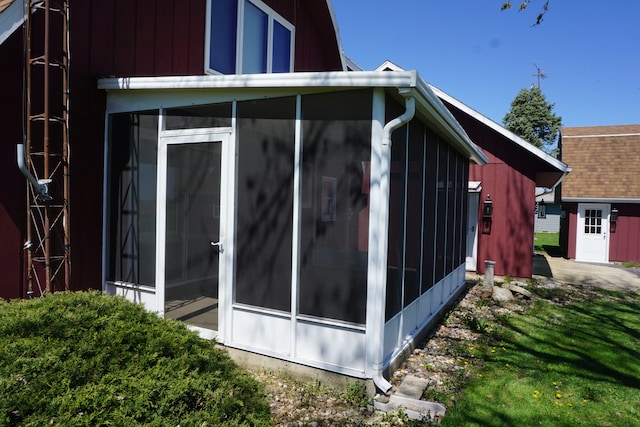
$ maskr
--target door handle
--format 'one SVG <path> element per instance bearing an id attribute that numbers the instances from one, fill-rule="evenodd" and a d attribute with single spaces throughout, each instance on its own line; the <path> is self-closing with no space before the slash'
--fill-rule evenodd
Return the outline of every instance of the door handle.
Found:
<path id="1" fill-rule="evenodd" d="M 216 252 L 216 253 L 220 254 L 224 252 L 223 245 L 221 241 L 217 242 L 210 241 L 210 245 L 215 248 Z"/>

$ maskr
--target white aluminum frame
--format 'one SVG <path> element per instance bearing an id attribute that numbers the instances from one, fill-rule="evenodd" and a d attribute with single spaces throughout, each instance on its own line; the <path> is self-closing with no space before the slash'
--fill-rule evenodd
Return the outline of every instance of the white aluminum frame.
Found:
<path id="1" fill-rule="evenodd" d="M 220 241 L 223 245 L 223 251 L 219 254 L 218 291 L 218 332 L 194 326 L 189 327 L 197 331 L 204 338 L 215 338 L 224 343 L 227 327 L 227 312 L 231 306 L 231 292 L 234 256 L 233 221 L 235 206 L 231 207 L 229 200 L 234 200 L 235 184 L 233 178 L 235 171 L 235 147 L 232 128 L 199 128 L 182 130 L 160 131 L 158 141 L 157 188 L 156 224 L 156 312 L 164 318 L 165 300 L 166 213 L 167 157 L 167 145 L 177 145 L 197 143 L 221 143 L 221 182 L 220 205 L 224 207 L 220 212 Z"/>
<path id="2" fill-rule="evenodd" d="M 97 88 L 107 90 L 107 114 L 153 109 L 160 109 L 159 139 L 183 137 L 209 131 L 200 129 L 169 131 L 163 129 L 163 108 L 224 102 L 232 102 L 233 110 L 227 154 L 223 155 L 229 169 L 226 175 L 234 189 L 225 195 L 228 205 L 236 206 L 235 181 L 236 159 L 235 106 L 237 101 L 266 97 L 297 96 L 296 127 L 296 153 L 294 177 L 293 269 L 299 261 L 301 176 L 303 166 L 300 159 L 301 139 L 300 107 L 301 95 L 367 87 L 373 89 L 371 160 L 370 219 L 366 325 L 354 325 L 342 322 L 297 315 L 299 281 L 296 269 L 292 278 L 292 310 L 290 314 L 233 303 L 232 287 L 235 269 L 233 257 L 225 257 L 224 266 L 228 287 L 224 305 L 221 285 L 218 341 L 228 346 L 260 353 L 289 361 L 358 377 L 371 377 L 395 358 L 416 333 L 415 323 L 422 321 L 421 326 L 435 315 L 444 302 L 449 301 L 464 282 L 464 265 L 460 266 L 407 308 L 404 326 L 394 323 L 398 317 L 385 322 L 385 296 L 388 219 L 380 207 L 388 202 L 390 157 L 390 147 L 382 142 L 386 93 L 394 88 L 408 88 L 416 98 L 417 109 L 422 117 L 429 117 L 431 126 L 474 162 L 484 165 L 489 159 L 476 147 L 450 113 L 415 71 L 405 72 L 342 72 L 215 76 L 188 76 L 145 78 L 100 79 Z M 157 283 L 157 288 L 147 293 L 138 288 L 134 289 L 138 294 L 127 297 L 131 300 L 154 300 L 154 308 L 164 310 L 164 287 Z M 227 236 L 235 236 L 235 216 L 232 210 L 225 219 Z M 111 293 L 126 294 L 129 287 L 105 283 L 105 289 Z M 235 241 L 226 238 L 225 255 L 235 253 Z M 258 336 L 255 327 L 277 337 L 276 344 L 267 336 Z M 384 339 L 387 333 L 394 334 L 391 340 Z M 157 167 L 159 172 L 166 168 L 166 163 Z M 318 341 L 310 343 L 309 337 L 318 337 Z M 158 206 L 164 207 L 164 202 L 158 199 Z M 158 229 L 164 230 L 164 225 L 157 224 Z M 248 331 L 252 336 L 241 336 Z M 107 220 L 105 199 L 105 225 Z M 156 241 L 161 246 L 164 239 Z M 394 348 L 386 347 L 393 342 Z M 106 258 L 106 245 L 103 249 Z"/>

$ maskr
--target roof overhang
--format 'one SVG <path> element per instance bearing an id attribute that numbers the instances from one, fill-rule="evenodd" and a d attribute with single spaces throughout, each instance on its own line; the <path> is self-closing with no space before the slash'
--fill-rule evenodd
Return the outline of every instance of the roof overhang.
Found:
<path id="1" fill-rule="evenodd" d="M 442 100 L 448 103 L 509 140 L 548 166 L 545 171 L 538 171 L 536 175 L 536 186 L 541 187 L 553 188 L 557 186 L 572 169 L 566 164 L 541 150 L 507 129 L 463 103 L 434 86 L 430 86 L 433 92 Z"/>
<path id="2" fill-rule="evenodd" d="M 281 90 L 285 89 L 316 90 L 331 90 L 365 88 L 386 88 L 391 95 L 397 95 L 399 89 L 408 90 L 415 99 L 417 112 L 445 136 L 449 136 L 449 142 L 475 163 L 483 165 L 488 162 L 488 158 L 471 140 L 462 127 L 425 81 L 414 71 L 395 72 L 367 71 L 310 72 L 261 74 L 147 77 L 105 78 L 98 80 L 98 89 L 110 91 L 165 91 L 188 90 L 218 90 L 242 92 L 257 90 Z"/>
<path id="3" fill-rule="evenodd" d="M 15 1 L 0 1 L 0 45 L 19 28 L 21 27 L 24 20 L 23 1 L 13 0 Z"/>

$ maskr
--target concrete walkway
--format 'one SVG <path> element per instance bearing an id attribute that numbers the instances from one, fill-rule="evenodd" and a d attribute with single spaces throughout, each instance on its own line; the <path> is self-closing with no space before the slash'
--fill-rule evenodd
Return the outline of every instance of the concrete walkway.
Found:
<path id="1" fill-rule="evenodd" d="M 609 290 L 626 292 L 632 291 L 640 294 L 640 269 L 634 269 L 626 268 L 616 264 L 597 264 L 581 262 L 560 257 L 554 257 L 547 255 L 536 254 L 534 257 L 533 274 L 539 278 L 551 278 L 561 282 L 597 287 Z"/>

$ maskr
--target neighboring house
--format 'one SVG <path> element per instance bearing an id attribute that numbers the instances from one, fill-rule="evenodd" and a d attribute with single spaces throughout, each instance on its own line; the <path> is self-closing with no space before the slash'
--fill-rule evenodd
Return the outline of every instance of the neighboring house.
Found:
<path id="1" fill-rule="evenodd" d="M 573 167 L 573 173 L 560 185 L 563 214 L 561 224 L 561 245 L 567 257 L 582 261 L 606 263 L 613 261 L 629 261 L 640 262 L 640 182 L 639 178 L 640 164 L 640 124 L 626 125 L 582 127 L 566 127 L 561 130 L 560 148 L 562 159 Z"/>
<path id="2" fill-rule="evenodd" d="M 489 159 L 489 164 L 482 167 L 470 166 L 469 209 L 469 219 L 467 239 L 467 270 L 484 273 L 486 260 L 495 262 L 495 274 L 526 278 L 531 278 L 533 267 L 534 224 L 536 212 L 536 187 L 555 188 L 571 170 L 569 166 L 531 144 L 439 89 L 432 88 L 450 110 L 469 136 Z M 490 219 L 483 212 L 490 199 L 492 211 Z"/>
<path id="3" fill-rule="evenodd" d="M 382 373 L 462 289 L 465 281 L 465 240 L 469 163 L 484 164 L 487 158 L 415 70 L 394 73 L 346 71 L 331 1 L 233 0 L 100 1 L 73 2 L 70 11 L 71 75 L 70 79 L 71 191 L 71 289 L 97 288 L 140 303 L 165 317 L 183 320 L 205 337 L 214 337 L 223 345 L 360 378 L 372 378 L 383 392 L 391 387 Z M 11 59 L 0 71 L 7 88 L 2 106 L 1 175 L 8 187 L 0 197 L 0 226 L 4 238 L 0 250 L 1 297 L 26 297 L 24 271 L 31 248 L 25 244 L 26 182 L 15 164 L 15 143 L 22 140 L 22 65 Z M 15 30 L 0 46 L 2 58 L 22 58 L 23 34 Z"/>
<path id="4" fill-rule="evenodd" d="M 541 188 L 536 188 L 536 204 L 534 228 L 535 232 L 551 232 L 558 233 L 560 229 L 561 203 L 555 189 Z"/>

